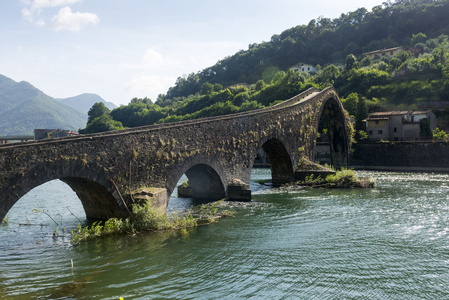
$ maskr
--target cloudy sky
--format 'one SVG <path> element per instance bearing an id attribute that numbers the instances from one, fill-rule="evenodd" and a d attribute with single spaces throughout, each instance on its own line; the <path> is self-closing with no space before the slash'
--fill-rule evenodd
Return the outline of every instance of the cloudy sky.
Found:
<path id="1" fill-rule="evenodd" d="M 86 93 L 95 93 L 117 105 L 126 104 L 134 97 L 150 97 L 154 102 L 159 94 L 165 94 L 180 76 L 201 70 L 242 49 L 246 50 L 249 44 L 269 41 L 272 36 L 297 25 L 303 25 L 320 16 L 334 18 L 361 7 L 370 9 L 386 0 L 231 0 L 218 2 L 211 0 L 0 0 L 0 73 L 17 81 L 27 81 L 52 97 L 64 98 Z"/>

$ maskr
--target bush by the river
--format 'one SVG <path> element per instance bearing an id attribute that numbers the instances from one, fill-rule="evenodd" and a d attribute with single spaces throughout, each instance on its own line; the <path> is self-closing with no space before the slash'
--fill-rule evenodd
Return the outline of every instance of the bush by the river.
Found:
<path id="1" fill-rule="evenodd" d="M 375 187 L 375 181 L 369 177 L 365 177 L 360 179 L 356 174 L 354 170 L 347 169 L 343 169 L 338 171 L 334 174 L 328 175 L 324 178 L 317 176 L 311 175 L 306 177 L 305 180 L 296 182 L 297 183 L 287 185 L 287 187 L 297 186 L 316 187 L 339 188 L 371 188 Z"/>
<path id="2" fill-rule="evenodd" d="M 79 223 L 76 229 L 71 231 L 72 242 L 75 243 L 103 236 L 118 234 L 132 234 L 149 231 L 170 230 L 185 230 L 187 228 L 215 222 L 218 218 L 226 216 L 231 216 L 234 212 L 222 208 L 222 201 L 215 202 L 193 207 L 188 211 L 182 214 L 174 212 L 168 215 L 152 205 L 151 200 L 142 205 L 136 204 L 132 204 L 132 217 L 124 219 L 111 218 L 104 222 L 95 222 L 91 225 L 83 228 Z"/>

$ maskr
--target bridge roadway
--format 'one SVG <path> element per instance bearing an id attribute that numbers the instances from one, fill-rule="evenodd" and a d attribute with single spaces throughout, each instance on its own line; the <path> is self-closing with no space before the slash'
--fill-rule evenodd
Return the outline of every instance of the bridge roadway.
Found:
<path id="1" fill-rule="evenodd" d="M 13 205 L 30 190 L 48 181 L 59 179 L 69 185 L 77 194 L 82 203 L 87 217 L 93 219 L 106 219 L 112 217 L 128 217 L 127 206 L 139 197 L 150 197 L 155 205 L 165 212 L 170 196 L 182 175 L 187 174 L 189 186 L 183 192 L 196 198 L 248 200 L 252 197 L 249 185 L 251 172 L 258 149 L 263 148 L 271 164 L 273 185 L 294 181 L 296 166 L 301 157 L 305 156 L 314 161 L 317 132 L 321 123 L 327 128 L 332 162 L 336 166 L 346 166 L 349 152 L 348 126 L 341 102 L 335 90 L 331 87 L 321 91 L 312 88 L 275 106 L 243 113 L 172 123 L 134 128 L 110 132 L 4 145 L 0 145 L 0 220 L 4 218 Z"/>

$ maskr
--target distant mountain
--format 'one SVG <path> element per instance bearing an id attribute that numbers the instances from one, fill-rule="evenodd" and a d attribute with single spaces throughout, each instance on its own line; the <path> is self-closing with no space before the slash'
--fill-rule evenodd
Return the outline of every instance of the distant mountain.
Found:
<path id="1" fill-rule="evenodd" d="M 62 103 L 71 107 L 82 113 L 86 114 L 87 115 L 90 109 L 95 103 L 100 102 L 104 103 L 106 107 L 107 107 L 111 110 L 117 107 L 116 105 L 111 102 L 107 102 L 99 96 L 95 94 L 86 93 L 77 96 L 63 99 L 58 99 Z"/>
<path id="2" fill-rule="evenodd" d="M 18 82 L 0 74 L 0 136 L 11 135 L 33 135 L 34 129 L 39 128 L 75 130 L 76 131 L 80 128 L 85 128 L 87 121 L 87 115 L 80 112 L 62 103 L 47 95 L 29 83 L 24 81 Z"/>

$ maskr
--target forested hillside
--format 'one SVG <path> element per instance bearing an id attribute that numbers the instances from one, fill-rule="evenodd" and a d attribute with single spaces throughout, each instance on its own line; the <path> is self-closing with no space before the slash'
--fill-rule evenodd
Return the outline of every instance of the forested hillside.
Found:
<path id="1" fill-rule="evenodd" d="M 354 116 L 357 128 L 368 112 L 390 109 L 417 109 L 422 102 L 449 100 L 449 0 L 397 0 L 373 8 L 371 12 L 364 8 L 345 14 L 334 20 L 321 17 L 273 36 L 269 42 L 249 45 L 249 49 L 225 58 L 212 67 L 177 80 L 176 84 L 164 95 L 160 95 L 154 105 L 150 99 L 133 99 L 130 104 L 99 115 L 93 113 L 84 132 L 93 132 L 219 115 L 265 107 L 289 98 L 312 86 L 322 89 L 330 85 L 334 85 L 350 114 Z M 404 50 L 391 58 L 387 56 L 371 58 L 362 56 L 366 51 L 402 46 Z M 313 64 L 317 66 L 316 74 L 302 74 L 288 69 L 298 62 Z"/>

